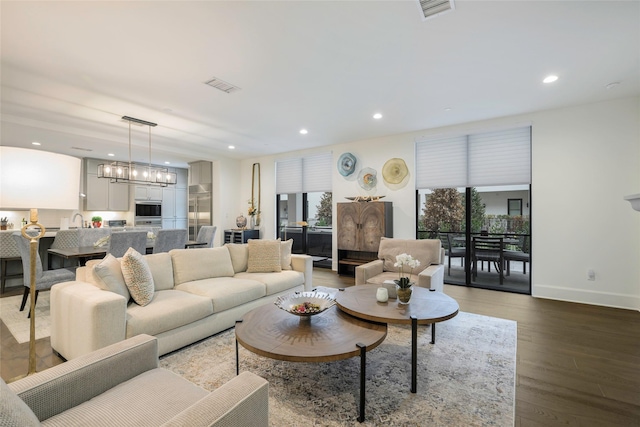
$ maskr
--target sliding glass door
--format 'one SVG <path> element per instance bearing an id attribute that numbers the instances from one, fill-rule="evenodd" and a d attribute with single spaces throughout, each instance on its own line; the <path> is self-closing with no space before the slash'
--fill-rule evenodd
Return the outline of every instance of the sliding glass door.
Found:
<path id="1" fill-rule="evenodd" d="M 531 286 L 531 220 L 530 149 L 531 129 L 527 127 L 443 138 L 432 138 L 416 144 L 417 196 L 417 238 L 439 238 L 446 252 L 445 269 L 445 282 L 449 283 L 530 294 Z"/>

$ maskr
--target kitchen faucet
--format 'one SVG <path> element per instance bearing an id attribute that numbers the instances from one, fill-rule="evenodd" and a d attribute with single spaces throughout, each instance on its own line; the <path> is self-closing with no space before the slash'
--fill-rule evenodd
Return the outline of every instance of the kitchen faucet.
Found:
<path id="1" fill-rule="evenodd" d="M 72 219 L 72 223 L 75 223 L 76 217 L 79 216 L 80 216 L 81 220 L 81 223 L 79 228 L 84 228 L 84 222 L 83 215 L 79 213 L 75 213 Z"/>

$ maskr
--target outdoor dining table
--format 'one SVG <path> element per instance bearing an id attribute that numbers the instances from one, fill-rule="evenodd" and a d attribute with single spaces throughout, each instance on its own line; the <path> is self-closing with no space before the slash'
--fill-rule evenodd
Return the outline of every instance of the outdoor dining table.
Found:
<path id="1" fill-rule="evenodd" d="M 52 268 L 52 257 L 51 255 L 60 257 L 66 259 L 79 259 L 80 265 L 84 266 L 88 259 L 94 258 L 106 255 L 107 251 L 107 246 L 98 247 L 92 246 L 84 246 L 80 247 L 61 248 L 53 249 L 48 249 L 48 269 Z M 193 248 L 207 245 L 207 242 L 198 242 L 190 239 L 185 245 L 185 248 Z M 152 244 L 147 244 L 147 253 L 154 248 Z"/>

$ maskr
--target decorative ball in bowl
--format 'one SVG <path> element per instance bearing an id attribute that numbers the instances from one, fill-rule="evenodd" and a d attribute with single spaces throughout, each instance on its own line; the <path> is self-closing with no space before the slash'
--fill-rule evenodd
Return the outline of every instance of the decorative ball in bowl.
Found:
<path id="1" fill-rule="evenodd" d="M 277 307 L 292 314 L 303 317 L 309 317 L 321 313 L 336 304 L 335 300 L 330 294 L 322 292 L 297 292 L 286 296 L 281 296 L 276 299 L 275 304 Z"/>

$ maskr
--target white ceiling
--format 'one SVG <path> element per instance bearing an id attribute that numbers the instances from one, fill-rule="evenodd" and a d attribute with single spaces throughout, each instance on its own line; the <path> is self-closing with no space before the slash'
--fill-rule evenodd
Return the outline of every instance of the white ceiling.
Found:
<path id="1" fill-rule="evenodd" d="M 181 167 L 196 159 L 247 158 L 527 112 L 640 95 L 640 1 L 455 1 L 456 10 L 423 22 L 417 0 L 399 1 L 232 1 L 160 1 L 1 2 L 1 144 L 31 148 L 31 141 L 40 141 L 41 149 L 85 157 L 105 158 L 112 151 L 120 161 L 128 159 L 128 125 L 119 119 L 123 114 L 159 124 L 152 131 L 153 163 L 168 160 Z M 147 128 L 134 127 L 133 160 L 148 161 Z M 230 95 L 202 84 L 214 76 L 242 88 Z M 560 80 L 548 86 L 541 82 L 547 74 L 557 74 Z M 385 115 L 380 121 L 371 119 L 374 111 Z M 301 127 L 309 130 L 307 135 L 298 134 Z M 614 81 L 621 85 L 606 89 Z"/>

